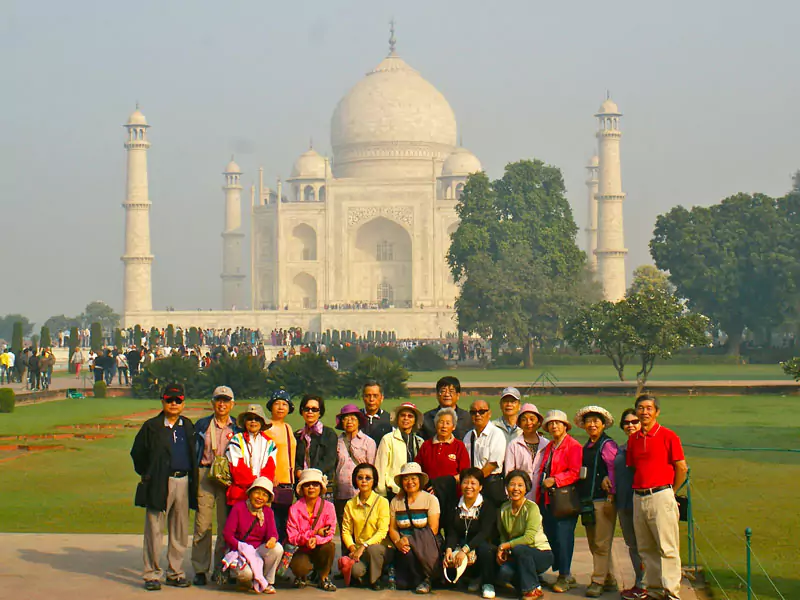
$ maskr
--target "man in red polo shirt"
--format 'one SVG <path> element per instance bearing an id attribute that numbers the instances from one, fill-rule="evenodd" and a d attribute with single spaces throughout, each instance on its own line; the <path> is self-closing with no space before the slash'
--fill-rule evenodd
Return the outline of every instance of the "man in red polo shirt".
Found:
<path id="1" fill-rule="evenodd" d="M 639 551 L 645 566 L 645 584 L 650 598 L 678 599 L 680 594 L 681 572 L 679 545 L 679 510 L 674 491 L 679 489 L 686 479 L 687 467 L 680 439 L 674 432 L 660 425 L 657 421 L 660 411 L 659 401 L 654 395 L 643 394 L 636 398 L 635 408 L 642 425 L 642 429 L 628 439 L 626 465 L 634 468 L 633 488 L 634 492 L 634 528 Z"/>

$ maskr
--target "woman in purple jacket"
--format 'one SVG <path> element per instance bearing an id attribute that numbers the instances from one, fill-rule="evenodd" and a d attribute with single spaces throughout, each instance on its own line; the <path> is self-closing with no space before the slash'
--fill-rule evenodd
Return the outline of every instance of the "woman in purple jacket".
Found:
<path id="1" fill-rule="evenodd" d="M 223 534 L 229 550 L 222 562 L 225 568 L 232 568 L 236 570 L 239 586 L 246 587 L 252 586 L 257 592 L 271 594 L 275 593 L 274 583 L 276 570 L 284 550 L 278 540 L 278 534 L 273 513 L 269 505 L 273 499 L 273 484 L 267 477 L 258 477 L 247 490 L 248 498 L 234 505 L 226 521 Z"/>

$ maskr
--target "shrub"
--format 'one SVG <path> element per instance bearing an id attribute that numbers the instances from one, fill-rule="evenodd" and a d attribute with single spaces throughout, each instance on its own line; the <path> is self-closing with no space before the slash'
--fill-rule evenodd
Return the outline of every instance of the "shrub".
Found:
<path id="1" fill-rule="evenodd" d="M 339 378 L 337 372 L 332 369 L 324 356 L 309 353 L 305 354 L 298 354 L 290 359 L 277 362 L 270 369 L 267 378 L 268 389 L 285 389 L 291 396 L 296 397 L 305 394 L 315 394 L 325 397 L 334 396 L 338 388 Z"/>
<path id="2" fill-rule="evenodd" d="M 95 398 L 107 398 L 107 384 L 103 381 L 96 381 L 93 386 L 93 394 Z"/>
<path id="3" fill-rule="evenodd" d="M 447 369 L 447 364 L 444 358 L 434 347 L 427 345 L 418 345 L 410 351 L 406 359 L 406 366 L 409 370 L 416 371 L 434 371 Z"/>
<path id="4" fill-rule="evenodd" d="M 783 369 L 786 374 L 792 377 L 797 381 L 800 381 L 800 357 L 795 357 L 788 361 L 781 363 Z"/>
<path id="5" fill-rule="evenodd" d="M 13 323 L 12 336 L 12 350 L 16 356 L 20 356 L 23 346 L 23 325 L 21 321 L 17 321 Z"/>
<path id="6" fill-rule="evenodd" d="M 175 332 L 174 325 L 169 324 L 166 331 L 166 345 L 170 347 L 175 347 Z"/>
<path id="7" fill-rule="evenodd" d="M 50 348 L 52 345 L 50 329 L 46 326 L 42 326 L 40 332 L 40 346 L 43 348 Z"/>
<path id="8" fill-rule="evenodd" d="M 103 338 L 102 327 L 99 322 L 93 322 L 90 327 L 90 347 L 94 352 L 98 352 L 102 349 L 103 345 Z"/>
<path id="9" fill-rule="evenodd" d="M 362 353 L 360 349 L 357 345 L 351 345 L 349 346 L 345 346 L 330 348 L 328 359 L 332 354 L 338 362 L 340 370 L 345 371 L 349 371 L 358 361 L 362 357 Z"/>
<path id="10" fill-rule="evenodd" d="M 385 397 L 391 398 L 408 397 L 409 393 L 406 382 L 409 378 L 409 372 L 398 362 L 393 362 L 387 359 L 374 356 L 365 356 L 357 362 L 349 372 L 343 375 L 340 388 L 340 394 L 345 397 L 357 397 L 361 392 L 363 384 L 367 379 L 374 379 L 381 384 Z"/>
<path id="11" fill-rule="evenodd" d="M 80 338 L 77 326 L 73 326 L 70 330 L 70 343 L 69 341 L 70 357 L 74 353 L 75 349 L 80 346 Z"/>
<path id="12" fill-rule="evenodd" d="M 237 400 L 241 399 L 262 398 L 268 396 L 272 388 L 268 388 L 266 373 L 260 366 L 258 357 L 241 355 L 238 357 L 222 356 L 202 372 L 199 392 L 204 396 L 210 397 L 215 387 L 222 385 L 229 386 L 233 391 Z"/>
<path id="13" fill-rule="evenodd" d="M 137 324 L 134 328 L 134 343 L 138 349 L 142 344 L 142 340 L 143 334 L 141 326 Z"/>
<path id="14" fill-rule="evenodd" d="M 15 394 L 12 388 L 0 388 L 0 413 L 10 413 L 14 411 L 15 407 Z"/>
<path id="15" fill-rule="evenodd" d="M 117 350 L 122 351 L 123 347 L 123 339 L 122 332 L 120 328 L 115 328 L 114 335 L 114 345 Z"/>
<path id="16" fill-rule="evenodd" d="M 132 387 L 133 396 L 141 398 L 160 398 L 163 387 L 171 383 L 179 383 L 184 385 L 185 392 L 187 397 L 198 397 L 201 387 L 199 366 L 197 360 L 192 358 L 174 355 L 169 357 L 153 361 L 150 365 L 141 368 L 139 373 L 133 378 Z"/>
<path id="17" fill-rule="evenodd" d="M 391 361 L 399 363 L 403 363 L 404 358 L 400 351 L 395 346 L 377 346 L 369 352 L 373 355 L 381 358 L 385 358 Z"/>

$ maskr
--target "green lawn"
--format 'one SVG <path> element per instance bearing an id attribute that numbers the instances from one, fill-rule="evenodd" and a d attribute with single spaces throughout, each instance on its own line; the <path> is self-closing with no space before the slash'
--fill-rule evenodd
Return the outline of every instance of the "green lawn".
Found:
<path id="1" fill-rule="evenodd" d="M 446 371 L 426 371 L 411 372 L 411 382 L 435 382 L 441 377 L 447 375 L 457 376 L 464 383 L 489 382 L 504 382 L 533 383 L 545 370 L 563 382 L 581 382 L 585 381 L 612 382 L 619 381 L 610 361 L 608 365 L 560 365 L 535 367 L 531 369 L 515 368 L 495 368 L 491 369 L 469 368 L 458 368 Z M 783 371 L 779 365 L 702 365 L 656 364 L 650 377 L 650 381 L 733 380 L 791 380 Z M 626 379 L 635 381 L 636 369 L 634 365 L 626 369 Z"/>
<path id="2" fill-rule="evenodd" d="M 800 513 L 797 509 L 797 482 L 800 478 L 800 454 L 789 452 L 707 450 L 686 446 L 687 457 L 691 467 L 700 553 L 732 599 L 744 599 L 736 578 L 727 565 L 744 575 L 744 527 L 753 528 L 753 550 L 786 598 L 800 598 L 800 571 L 796 566 L 800 533 Z M 137 428 L 106 430 L 115 437 L 93 441 L 76 439 L 35 442 L 66 445 L 66 450 L 33 453 L 0 464 L 3 483 L 0 498 L 0 532 L 141 532 L 142 511 L 132 506 L 136 480 L 128 453 Z M 800 449 L 800 397 L 761 396 L 705 397 L 664 397 L 661 422 L 677 430 L 685 443 L 738 448 Z M 86 399 L 54 402 L 18 407 L 13 414 L 0 414 L 0 435 L 58 432 L 57 426 L 90 423 L 126 423 L 124 416 L 159 407 L 159 402 L 128 399 Z M 617 416 L 630 403 L 630 398 L 608 397 L 603 398 L 542 396 L 533 398 L 542 412 L 557 407 L 571 414 L 582 405 L 599 402 Z M 763 576 L 754 574 L 755 592 L 759 599 L 779 599 Z M 325 423 L 333 423 L 333 415 L 346 400 L 329 401 Z M 423 410 L 434 405 L 434 397 L 414 399 Z M 190 401 L 189 409 L 208 408 L 208 402 Z M 619 441 L 622 436 L 616 425 L 610 433 Z M 583 431 L 572 431 L 579 440 L 584 441 Z M 290 417 L 295 426 L 299 421 L 297 412 Z M 385 405 L 392 408 L 398 401 L 389 401 Z"/>

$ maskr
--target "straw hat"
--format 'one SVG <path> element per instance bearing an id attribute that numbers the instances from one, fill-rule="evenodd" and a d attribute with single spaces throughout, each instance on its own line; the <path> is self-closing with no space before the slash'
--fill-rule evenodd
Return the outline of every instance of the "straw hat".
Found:
<path id="1" fill-rule="evenodd" d="M 423 416 L 420 410 L 416 406 L 416 405 L 410 402 L 404 402 L 397 406 L 395 409 L 392 422 L 397 423 L 399 413 L 403 410 L 411 410 L 415 415 L 415 424 L 412 431 L 417 431 L 422 428 L 423 420 Z"/>
<path id="2" fill-rule="evenodd" d="M 518 419 L 522 414 L 527 412 L 536 415 L 540 423 L 543 421 L 543 417 L 534 404 L 530 403 L 526 403 L 521 406 L 520 411 L 518 415 Z"/>
<path id="3" fill-rule="evenodd" d="M 321 484 L 323 494 L 327 488 L 328 482 L 327 477 L 318 469 L 314 468 L 310 468 L 302 471 L 299 479 L 296 485 L 295 490 L 298 496 L 302 496 L 301 490 L 304 484 L 315 482 Z"/>
<path id="4" fill-rule="evenodd" d="M 420 479 L 420 489 L 424 488 L 427 484 L 429 480 L 429 476 L 423 472 L 421 466 L 415 462 L 410 462 L 402 465 L 400 472 L 394 478 L 395 484 L 402 488 L 402 478 L 409 475 L 417 475 Z"/>
<path id="5" fill-rule="evenodd" d="M 271 503 L 274 497 L 273 484 L 271 480 L 266 477 L 257 477 L 248 489 L 247 491 L 248 495 L 252 490 L 259 488 L 264 490 L 268 493 L 269 497 L 269 502 Z"/>
<path id="6" fill-rule="evenodd" d="M 264 410 L 260 405 L 254 404 L 250 404 L 245 411 L 240 414 L 237 419 L 238 426 L 243 429 L 245 428 L 245 422 L 247 415 L 253 415 L 259 418 L 262 424 L 262 429 L 267 429 L 267 422 Z"/>
<path id="7" fill-rule="evenodd" d="M 342 407 L 340 411 L 336 416 L 336 424 L 335 428 L 343 431 L 342 418 L 347 415 L 356 415 L 359 421 L 359 428 L 363 428 L 366 424 L 366 417 L 355 404 L 347 404 Z"/>
<path id="8" fill-rule="evenodd" d="M 584 428 L 584 419 L 587 414 L 594 413 L 600 415 L 604 422 L 605 428 L 612 426 L 614 422 L 613 417 L 609 411 L 602 407 L 594 405 L 590 405 L 582 408 L 577 411 L 574 418 L 574 422 L 579 428 Z"/>
<path id="9" fill-rule="evenodd" d="M 564 423 L 567 431 L 568 431 L 573 427 L 569 420 L 565 412 L 560 410 L 550 410 L 545 417 L 542 423 L 542 427 L 546 432 L 548 423 L 555 421 L 559 421 Z"/>

